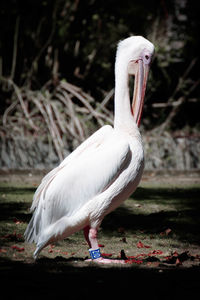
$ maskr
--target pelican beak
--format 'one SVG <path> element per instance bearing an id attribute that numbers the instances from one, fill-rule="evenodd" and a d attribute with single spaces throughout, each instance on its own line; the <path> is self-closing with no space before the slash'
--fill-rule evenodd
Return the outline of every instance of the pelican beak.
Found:
<path id="1" fill-rule="evenodd" d="M 137 66 L 135 73 L 135 80 L 133 97 L 132 106 L 132 111 L 134 118 L 135 121 L 138 127 L 139 127 L 141 119 L 143 109 L 145 92 L 146 88 L 147 79 L 148 79 L 149 68 L 149 64 L 145 64 L 142 59 L 137 60 L 135 63 Z"/>

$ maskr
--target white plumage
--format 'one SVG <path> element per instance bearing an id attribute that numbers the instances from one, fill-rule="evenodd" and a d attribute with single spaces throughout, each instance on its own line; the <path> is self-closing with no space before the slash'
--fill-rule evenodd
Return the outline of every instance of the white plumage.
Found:
<path id="1" fill-rule="evenodd" d="M 142 143 L 138 127 L 140 121 L 147 78 L 149 65 L 154 49 L 153 45 L 147 40 L 142 37 L 135 36 L 126 39 L 119 43 L 116 59 L 115 72 L 115 113 L 114 128 L 108 125 L 102 127 L 84 142 L 68 156 L 63 161 L 59 166 L 54 169 L 44 177 L 34 196 L 31 211 L 33 211 L 33 215 L 25 233 L 26 240 L 29 242 L 35 242 L 37 246 L 34 256 L 36 258 L 41 250 L 50 243 L 59 239 L 62 239 L 81 229 L 85 229 L 86 240 L 91 248 L 94 249 L 98 246 L 96 232 L 105 215 L 113 210 L 135 190 L 141 178 L 144 165 L 144 159 Z M 135 76 L 135 85 L 132 110 L 131 109 L 128 83 L 130 74 Z M 98 262 L 106 262 L 102 257 L 97 259 Z"/>

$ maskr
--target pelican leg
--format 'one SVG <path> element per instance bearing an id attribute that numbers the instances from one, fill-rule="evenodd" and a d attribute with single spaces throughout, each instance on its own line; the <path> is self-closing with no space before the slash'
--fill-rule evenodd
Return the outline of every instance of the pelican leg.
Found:
<path id="1" fill-rule="evenodd" d="M 84 227 L 83 231 L 84 229 L 84 235 L 85 239 L 87 242 L 89 246 L 89 248 L 91 248 L 91 244 L 89 238 L 89 232 L 90 228 L 91 227 L 88 226 Z"/>
<path id="2" fill-rule="evenodd" d="M 99 248 L 98 245 L 97 235 L 98 233 L 97 229 L 93 228 L 91 228 L 88 226 L 84 228 L 84 234 L 87 242 L 91 250 L 94 250 Z M 123 264 L 125 263 L 124 260 L 120 260 L 108 259 L 101 257 L 100 257 L 93 260 L 91 259 L 86 260 L 89 261 L 93 261 L 99 263 L 107 264 L 114 263 Z"/>
<path id="3" fill-rule="evenodd" d="M 90 228 L 89 230 L 89 234 L 88 236 L 90 244 L 92 249 L 94 250 L 98 248 L 99 248 L 98 245 L 97 237 L 98 233 L 97 229 L 93 228 Z"/>

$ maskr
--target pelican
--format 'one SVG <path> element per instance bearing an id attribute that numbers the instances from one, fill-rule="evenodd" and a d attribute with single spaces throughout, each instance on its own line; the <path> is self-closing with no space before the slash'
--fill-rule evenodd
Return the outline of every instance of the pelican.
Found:
<path id="1" fill-rule="evenodd" d="M 76 232 L 83 229 L 85 238 L 88 244 L 91 260 L 100 263 L 123 263 L 123 261 L 103 258 L 101 255 L 97 239 L 97 234 L 99 226 L 106 215 L 115 209 L 135 191 L 140 181 L 143 172 L 144 164 L 144 152 L 140 133 L 138 128 L 140 123 L 143 107 L 146 86 L 151 59 L 154 51 L 154 47 L 152 43 L 146 39 L 140 36 L 132 36 L 119 42 L 117 50 L 115 66 L 115 86 L 114 109 L 114 126 L 106 125 L 99 129 L 87 139 L 62 161 L 59 166 L 55 168 L 45 176 L 37 189 L 33 198 L 31 209 L 33 215 L 29 223 L 25 232 L 25 239 L 29 242 L 36 242 L 36 249 L 33 256 L 36 259 L 41 250 L 49 244 L 58 240 L 64 239 Z M 129 79 L 130 75 L 135 75 L 133 98 L 131 104 L 129 92 Z"/>

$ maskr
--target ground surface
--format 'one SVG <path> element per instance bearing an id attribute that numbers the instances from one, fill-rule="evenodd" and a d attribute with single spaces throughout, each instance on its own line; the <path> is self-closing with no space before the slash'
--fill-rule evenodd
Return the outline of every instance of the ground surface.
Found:
<path id="1" fill-rule="evenodd" d="M 29 209 L 33 194 L 43 174 L 18 172 L 9 173 L 1 171 L 0 176 L 0 269 L 2 274 L 1 291 L 6 293 L 6 300 L 10 297 L 17 299 L 34 299 L 39 296 L 51 299 L 65 294 L 67 299 L 72 294 L 74 299 L 96 296 L 100 298 L 108 296 L 108 291 L 114 296 L 136 295 L 142 299 L 178 299 L 195 296 L 199 298 L 200 274 L 200 180 L 199 173 L 177 174 L 145 173 L 139 187 L 133 196 L 128 199 L 123 205 L 104 219 L 99 234 L 99 241 L 103 255 L 113 258 L 123 257 L 126 261 L 126 265 L 112 265 L 106 266 L 84 261 L 88 256 L 87 245 L 84 240 L 82 232 L 78 232 L 64 241 L 49 246 L 43 250 L 38 261 L 34 262 L 32 255 L 35 246 L 24 243 L 23 234 L 30 218 Z"/>

